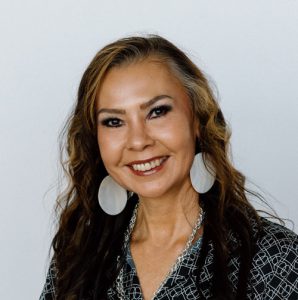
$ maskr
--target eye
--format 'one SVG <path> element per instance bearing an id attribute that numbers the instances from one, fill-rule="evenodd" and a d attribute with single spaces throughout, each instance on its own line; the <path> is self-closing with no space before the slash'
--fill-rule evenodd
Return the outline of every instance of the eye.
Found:
<path id="1" fill-rule="evenodd" d="M 156 118 L 166 115 L 170 110 L 171 112 L 172 107 L 168 105 L 162 105 L 157 107 L 156 107 L 151 110 L 149 114 L 149 118 Z"/>
<path id="2" fill-rule="evenodd" d="M 108 127 L 119 127 L 123 125 L 123 124 L 122 120 L 121 120 L 117 118 L 108 118 L 101 121 L 101 123 L 102 125 Z"/>

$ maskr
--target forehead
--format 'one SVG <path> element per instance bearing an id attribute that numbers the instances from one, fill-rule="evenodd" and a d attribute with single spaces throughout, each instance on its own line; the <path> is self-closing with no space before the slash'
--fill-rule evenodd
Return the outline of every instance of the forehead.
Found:
<path id="1" fill-rule="evenodd" d="M 155 60 L 148 59 L 143 61 L 114 67 L 105 75 L 98 92 L 96 104 L 97 108 L 106 107 L 117 105 L 130 105 L 144 102 L 157 96 L 166 94 L 170 96 L 175 100 L 184 102 L 184 104 L 189 105 L 189 100 L 185 89 L 173 72 L 166 64 Z"/>

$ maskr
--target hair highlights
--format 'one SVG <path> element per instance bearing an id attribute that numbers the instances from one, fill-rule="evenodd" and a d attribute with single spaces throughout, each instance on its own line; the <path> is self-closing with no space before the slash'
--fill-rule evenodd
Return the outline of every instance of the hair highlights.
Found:
<path id="1" fill-rule="evenodd" d="M 241 254 L 241 271 L 238 290 L 239 300 L 245 292 L 250 260 L 252 256 L 253 240 L 248 214 L 258 221 L 258 215 L 247 200 L 244 187 L 245 177 L 231 165 L 228 151 L 230 132 L 207 80 L 201 70 L 177 47 L 162 37 L 154 35 L 144 37 L 131 37 L 122 39 L 108 45 L 99 51 L 86 69 L 80 84 L 75 108 L 65 128 L 67 136 L 66 145 L 67 158 L 64 167 L 69 179 L 69 188 L 58 199 L 59 207 L 62 207 L 59 228 L 53 240 L 54 256 L 57 267 L 57 299 L 77 299 L 85 295 L 92 295 L 92 299 L 105 299 L 107 290 L 117 275 L 116 257 L 121 254 L 123 234 L 131 215 L 134 201 L 117 217 L 108 216 L 102 212 L 97 202 L 97 191 L 101 181 L 107 174 L 100 157 L 96 136 L 97 126 L 95 104 L 98 92 L 105 76 L 110 69 L 149 59 L 166 65 L 170 71 L 183 85 L 190 99 L 200 138 L 197 146 L 201 149 L 203 156 L 207 155 L 216 171 L 216 183 L 209 193 L 199 196 L 206 213 L 203 249 L 211 239 L 215 246 L 215 255 L 216 267 L 213 288 L 214 295 L 229 295 L 230 291 L 226 273 L 228 257 L 227 233 L 231 228 L 239 237 L 243 246 L 240 250 Z M 204 256 L 199 263 L 203 264 Z"/>

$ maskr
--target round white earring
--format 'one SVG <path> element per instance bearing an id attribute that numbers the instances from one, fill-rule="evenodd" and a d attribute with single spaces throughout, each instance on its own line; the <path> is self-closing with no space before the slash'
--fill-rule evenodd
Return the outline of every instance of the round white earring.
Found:
<path id="1" fill-rule="evenodd" d="M 199 193 L 203 194 L 209 191 L 213 185 L 215 181 L 215 169 L 210 161 L 205 160 L 205 164 L 204 162 L 202 153 L 199 153 L 195 155 L 193 163 L 190 170 L 190 177 L 193 188 Z M 207 169 L 206 167 L 207 164 Z"/>
<path id="2" fill-rule="evenodd" d="M 127 201 L 127 191 L 122 187 L 110 176 L 106 176 L 102 181 L 100 185 L 98 193 L 98 197 L 99 205 L 100 205 L 104 212 L 110 215 L 116 215 L 122 212 L 124 209 L 126 205 Z"/>

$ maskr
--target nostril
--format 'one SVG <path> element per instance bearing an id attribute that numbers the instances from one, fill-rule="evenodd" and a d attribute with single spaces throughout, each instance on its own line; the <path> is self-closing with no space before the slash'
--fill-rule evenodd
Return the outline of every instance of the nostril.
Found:
<path id="1" fill-rule="evenodd" d="M 138 128 L 140 129 L 134 129 L 129 131 L 127 139 L 127 144 L 126 142 L 127 148 L 135 150 L 142 150 L 149 145 L 152 145 L 154 142 L 154 140 L 147 134 L 145 130 Z"/>

